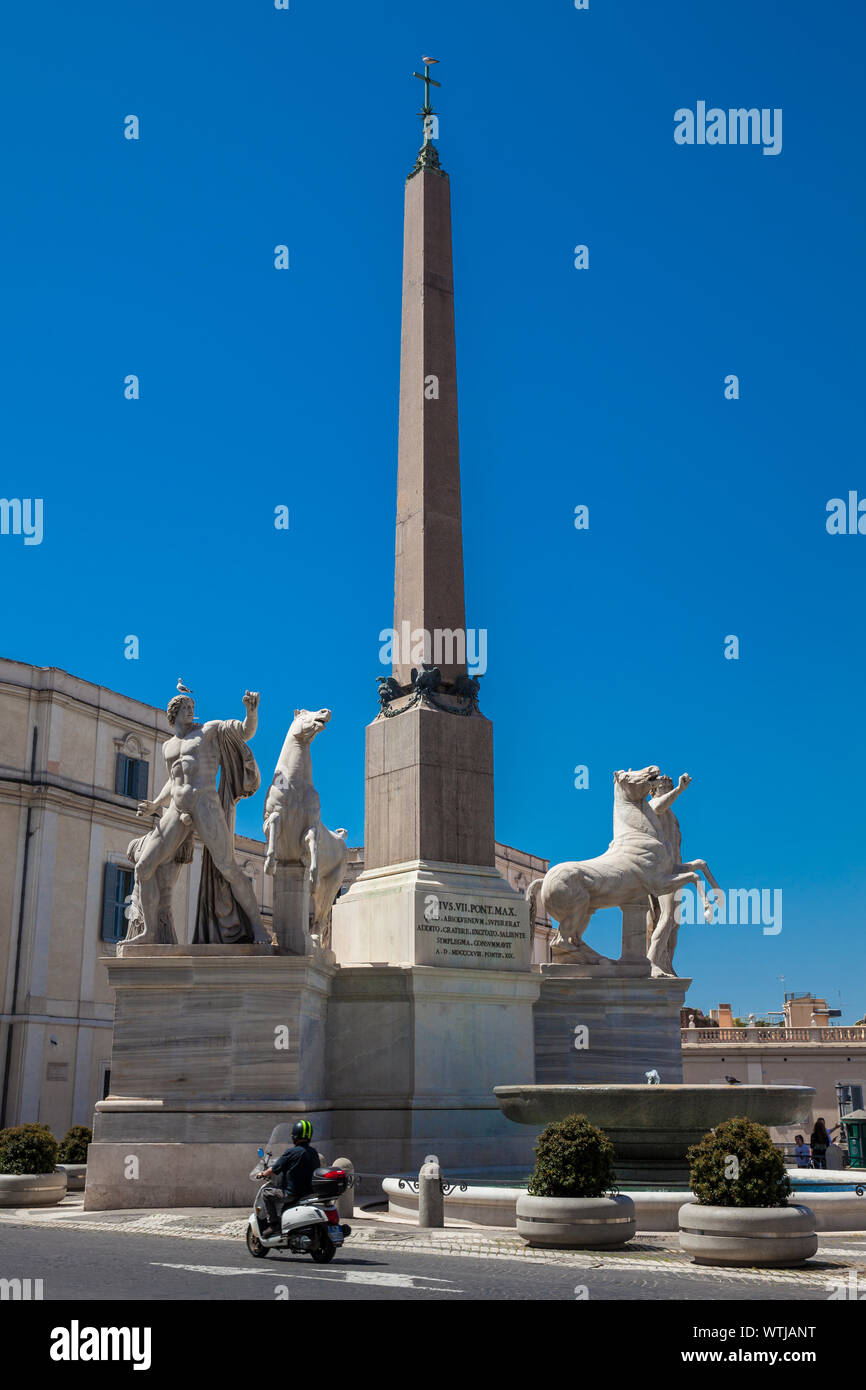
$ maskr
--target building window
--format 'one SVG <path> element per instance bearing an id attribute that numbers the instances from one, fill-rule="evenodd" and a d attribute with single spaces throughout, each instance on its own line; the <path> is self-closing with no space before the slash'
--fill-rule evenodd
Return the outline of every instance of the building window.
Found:
<path id="1" fill-rule="evenodd" d="M 104 888 L 101 939 L 108 942 L 118 942 L 126 936 L 127 924 L 125 914 L 127 900 L 133 889 L 133 871 L 109 862 L 105 864 L 104 875 Z"/>
<path id="2" fill-rule="evenodd" d="M 863 1085 L 839 1083 L 838 1094 L 840 1115 L 846 1114 L 863 1109 Z"/>
<path id="3" fill-rule="evenodd" d="M 115 793 L 138 801 L 147 800 L 149 764 L 145 760 L 128 756 L 118 752 L 116 762 Z"/>

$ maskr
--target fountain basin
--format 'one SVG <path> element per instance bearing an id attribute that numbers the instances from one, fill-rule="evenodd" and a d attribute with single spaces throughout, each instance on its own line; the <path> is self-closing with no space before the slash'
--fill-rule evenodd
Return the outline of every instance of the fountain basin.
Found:
<path id="1" fill-rule="evenodd" d="M 795 1188 L 789 1200 L 790 1205 L 806 1204 L 813 1211 L 816 1231 L 823 1232 L 866 1231 L 866 1197 L 863 1186 L 850 1178 L 851 1171 L 829 1174 L 822 1170 L 788 1169 Z M 528 1176 L 486 1186 L 483 1173 L 465 1172 L 447 1175 L 454 1188 L 445 1194 L 445 1219 L 499 1228 L 515 1228 L 517 1201 L 526 1196 Z M 694 1200 L 687 1183 L 655 1190 L 645 1187 L 624 1187 L 622 1191 L 634 1201 L 638 1232 L 676 1232 L 679 1228 L 679 1213 L 683 1205 Z M 389 1200 L 389 1214 L 415 1222 L 418 1216 L 418 1194 L 412 1191 L 412 1176 L 385 1178 L 381 1186 Z M 825 1179 L 829 1176 L 840 1181 L 833 1184 L 809 1181 Z"/>
<path id="2" fill-rule="evenodd" d="M 721 1122 L 741 1115 L 768 1126 L 804 1125 L 810 1111 L 814 1088 L 794 1085 L 666 1084 L 513 1085 L 493 1088 L 503 1115 L 517 1123 L 538 1126 L 579 1113 L 608 1134 L 614 1146 L 617 1176 L 623 1181 L 677 1182 L 688 1178 L 686 1150 Z"/>

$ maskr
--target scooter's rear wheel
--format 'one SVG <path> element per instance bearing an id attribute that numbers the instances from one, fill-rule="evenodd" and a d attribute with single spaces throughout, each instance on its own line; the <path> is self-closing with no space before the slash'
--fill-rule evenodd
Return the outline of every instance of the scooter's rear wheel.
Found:
<path id="1" fill-rule="evenodd" d="M 322 1241 L 310 1253 L 314 1262 L 319 1263 L 326 1263 L 331 1261 L 335 1256 L 337 1247 L 332 1242 L 329 1237 L 323 1237 Z"/>
<path id="2" fill-rule="evenodd" d="M 258 1258 L 266 1258 L 268 1253 L 268 1248 L 264 1246 L 255 1234 L 251 1225 L 248 1225 L 246 1233 L 246 1243 L 248 1250 L 253 1257 Z"/>

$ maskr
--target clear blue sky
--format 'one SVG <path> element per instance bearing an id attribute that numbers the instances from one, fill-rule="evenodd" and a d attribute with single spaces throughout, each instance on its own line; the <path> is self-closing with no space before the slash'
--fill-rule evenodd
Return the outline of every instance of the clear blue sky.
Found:
<path id="1" fill-rule="evenodd" d="M 468 621 L 490 632 L 482 708 L 495 722 L 498 838 L 558 861 L 600 854 L 610 839 L 612 769 L 654 762 L 695 779 L 680 807 L 687 857 L 706 857 L 724 886 L 783 889 L 783 929 L 683 927 L 678 965 L 703 1008 L 728 999 L 739 1013 L 780 1007 L 782 988 L 822 992 L 851 1021 L 866 1010 L 863 772 L 865 536 L 828 536 L 826 500 L 866 488 L 863 449 L 863 5 L 733 0 L 723 5 L 543 2 L 293 0 L 287 13 L 264 1 L 132 5 L 46 2 L 4 16 L 2 291 L 3 496 L 44 498 L 46 535 L 40 547 L 1 536 L 4 655 L 65 670 L 160 705 L 183 675 L 206 718 L 237 715 L 245 686 L 263 692 L 256 756 L 268 778 L 293 707 L 331 705 L 335 720 L 314 746 L 325 820 L 363 839 L 363 726 L 375 713 L 379 629 L 391 624 L 403 184 L 417 151 L 420 54 L 440 57 L 441 155 L 452 185 Z M 674 110 L 698 102 L 783 109 L 783 151 L 674 144 Z M 596 948 L 616 950 L 610 913 L 589 927 Z M 241 808 L 239 828 L 258 834 L 263 794 Z M 275 244 L 289 244 L 291 270 L 273 269 Z M 141 377 L 141 400 L 123 399 L 126 374 Z M 572 268 L 576 243 L 590 246 L 590 270 Z M 576 504 L 590 506 L 590 531 L 573 529 Z M 290 531 L 274 531 L 273 509 L 290 506 Z M 140 141 L 122 138 L 126 115 L 140 117 Z M 724 400 L 724 377 L 739 375 L 741 399 Z M 140 637 L 140 660 L 123 659 L 125 635 Z M 740 637 L 740 660 L 723 659 L 725 635 Z M 590 789 L 573 788 L 575 765 L 589 765 Z"/>

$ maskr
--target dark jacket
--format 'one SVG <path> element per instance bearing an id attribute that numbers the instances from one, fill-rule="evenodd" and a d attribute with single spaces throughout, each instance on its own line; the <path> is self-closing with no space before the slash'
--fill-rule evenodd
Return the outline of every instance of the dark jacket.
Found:
<path id="1" fill-rule="evenodd" d="M 320 1165 L 320 1157 L 308 1142 L 299 1144 L 284 1152 L 282 1156 L 273 1163 L 272 1167 L 274 1186 L 280 1186 L 289 1200 L 298 1200 L 312 1193 L 312 1175 Z"/>

